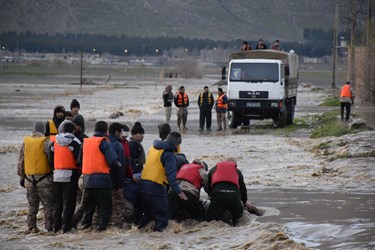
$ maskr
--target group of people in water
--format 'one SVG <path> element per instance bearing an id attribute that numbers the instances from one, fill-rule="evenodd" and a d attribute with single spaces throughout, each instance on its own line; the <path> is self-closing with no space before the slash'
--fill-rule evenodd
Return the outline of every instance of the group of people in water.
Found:
<path id="1" fill-rule="evenodd" d="M 135 122 L 131 130 L 127 125 L 116 122 L 109 124 L 104 121 L 96 121 L 93 136 L 89 137 L 85 134 L 84 118 L 80 113 L 80 103 L 74 98 L 71 103 L 71 110 L 67 112 L 62 105 L 55 106 L 53 118 L 46 123 L 39 121 L 34 123 L 31 135 L 25 137 L 20 151 L 18 163 L 18 174 L 20 178 L 20 185 L 27 190 L 28 209 L 26 233 L 38 233 L 37 216 L 41 202 L 43 206 L 45 229 L 49 232 L 68 232 L 75 228 L 87 231 L 94 229 L 99 232 L 105 230 L 110 226 L 124 227 L 134 225 L 141 229 L 154 220 L 154 231 L 162 231 L 167 227 L 169 219 L 180 221 L 190 219 L 201 221 L 223 220 L 234 226 L 243 213 L 244 208 L 259 216 L 259 211 L 247 200 L 247 192 L 242 173 L 237 168 L 236 159 L 228 158 L 219 162 L 211 170 L 203 160 L 195 159 L 190 163 L 181 151 L 182 137 L 180 133 L 172 131 L 168 122 L 158 125 L 159 138 L 154 141 L 147 154 L 142 145 L 143 138 L 145 131 L 140 122 Z M 201 188 L 207 192 L 209 199 L 203 200 L 201 196 Z"/>

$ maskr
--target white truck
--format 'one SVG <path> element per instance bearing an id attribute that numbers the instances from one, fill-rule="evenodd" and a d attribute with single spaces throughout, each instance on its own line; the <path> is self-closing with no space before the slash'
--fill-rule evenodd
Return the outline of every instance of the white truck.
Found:
<path id="1" fill-rule="evenodd" d="M 287 52 L 272 50 L 253 50 L 234 53 L 230 55 L 227 83 L 228 110 L 230 118 L 229 123 L 230 128 L 235 128 L 240 125 L 248 126 L 251 119 L 263 120 L 264 119 L 272 119 L 275 127 L 283 127 L 293 123 L 295 107 L 297 98 L 298 62 L 298 57 L 293 51 Z"/>

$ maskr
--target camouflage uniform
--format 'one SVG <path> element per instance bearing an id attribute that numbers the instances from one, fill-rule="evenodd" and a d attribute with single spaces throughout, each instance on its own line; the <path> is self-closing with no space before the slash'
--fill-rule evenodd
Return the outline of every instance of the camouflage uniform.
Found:
<path id="1" fill-rule="evenodd" d="M 29 231 L 30 231 L 37 227 L 36 221 L 37 219 L 36 217 L 39 210 L 39 205 L 41 201 L 44 211 L 44 218 L 45 228 L 47 231 L 51 231 L 53 227 L 53 192 L 52 188 L 53 178 L 52 172 L 48 176 L 44 175 L 25 175 L 24 156 L 24 149 L 25 145 L 23 144 L 21 148 L 18 161 L 17 172 L 20 177 L 21 183 L 25 182 L 24 183 L 27 190 L 27 197 L 29 205 L 28 208 L 27 222 Z M 44 153 L 48 154 L 50 140 L 49 142 L 48 138 L 44 144 Z M 44 134 L 37 132 L 38 133 L 33 133 L 32 137 L 44 137 Z"/>
<path id="2" fill-rule="evenodd" d="M 123 198 L 123 193 L 122 189 L 118 189 L 120 190 L 112 190 L 112 213 L 110 218 L 109 225 L 118 226 L 116 227 L 121 227 L 125 221 L 124 215 L 125 201 L 124 196 Z"/>

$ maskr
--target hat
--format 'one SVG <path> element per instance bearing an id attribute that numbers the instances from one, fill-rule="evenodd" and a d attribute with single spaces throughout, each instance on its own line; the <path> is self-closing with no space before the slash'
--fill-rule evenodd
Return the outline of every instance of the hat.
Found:
<path id="1" fill-rule="evenodd" d="M 159 133 L 159 137 L 163 140 L 165 140 L 170 132 L 171 132 L 171 128 L 169 124 L 167 123 L 161 123 L 163 124 L 159 124 L 158 127 Z"/>
<path id="2" fill-rule="evenodd" d="M 130 131 L 129 127 L 125 124 L 122 124 L 122 128 L 124 132 L 129 132 Z"/>
<path id="3" fill-rule="evenodd" d="M 140 133 L 140 134 L 144 134 L 145 132 L 140 122 L 135 122 L 135 123 L 132 129 L 131 130 L 131 134 L 134 135 Z"/>
<path id="4" fill-rule="evenodd" d="M 59 112 L 63 112 L 65 116 L 65 110 L 64 106 L 60 105 L 57 105 L 54 110 L 54 114 L 55 114 Z"/>
<path id="5" fill-rule="evenodd" d="M 46 128 L 45 123 L 38 121 L 34 123 L 33 126 L 33 133 L 39 132 L 40 133 L 45 134 L 45 130 Z"/>
<path id="6" fill-rule="evenodd" d="M 79 127 L 84 128 L 84 119 L 82 115 L 78 114 L 74 116 L 72 120 L 72 122 L 76 125 L 81 126 Z"/>
<path id="7" fill-rule="evenodd" d="M 77 99 L 74 99 L 71 101 L 70 108 L 72 111 L 72 108 L 77 107 L 80 109 L 80 104 Z"/>
<path id="8" fill-rule="evenodd" d="M 181 134 L 177 132 L 171 132 L 167 137 L 167 142 L 175 146 L 175 147 L 179 146 L 182 142 Z"/>
<path id="9" fill-rule="evenodd" d="M 96 132 L 107 133 L 108 127 L 107 123 L 104 121 L 99 121 L 95 123 L 95 129 L 94 129 Z"/>
<path id="10" fill-rule="evenodd" d="M 63 125 L 63 132 L 66 133 L 73 133 L 76 128 L 74 124 L 75 123 L 73 123 L 69 121 L 67 122 Z"/>

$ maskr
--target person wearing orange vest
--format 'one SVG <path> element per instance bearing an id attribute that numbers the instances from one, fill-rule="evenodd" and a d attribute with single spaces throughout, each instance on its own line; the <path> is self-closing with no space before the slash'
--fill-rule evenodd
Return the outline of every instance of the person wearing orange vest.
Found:
<path id="1" fill-rule="evenodd" d="M 121 167 L 121 163 L 117 161 L 117 156 L 113 147 L 106 136 L 107 134 L 108 126 L 105 121 L 98 121 L 95 125 L 94 135 L 89 138 L 85 138 L 82 147 L 81 153 L 78 161 L 82 167 L 84 193 L 83 191 L 83 208 L 84 212 L 82 224 L 84 229 L 89 229 L 92 225 L 92 219 L 96 208 L 99 216 L 98 221 L 99 225 L 98 226 L 97 231 L 101 231 L 106 230 L 112 211 L 112 185 L 110 173 L 111 169 L 115 169 Z"/>
<path id="2" fill-rule="evenodd" d="M 235 226 L 237 221 L 243 214 L 243 205 L 248 209 L 252 207 L 251 203 L 247 200 L 247 191 L 243 176 L 240 170 L 237 169 L 237 164 L 235 160 L 231 158 L 229 158 L 216 164 L 216 166 L 210 169 L 208 175 L 208 193 L 210 197 L 210 203 L 207 211 L 206 218 L 208 221 L 215 220 L 220 220 L 227 209 L 231 215 L 232 225 Z"/>
<path id="3" fill-rule="evenodd" d="M 223 127 L 225 131 L 227 126 L 226 113 L 227 109 L 228 99 L 224 92 L 222 88 L 218 88 L 218 96 L 216 101 L 215 108 L 217 115 L 217 121 L 218 127 L 217 131 L 219 131 L 223 129 Z"/>
<path id="4" fill-rule="evenodd" d="M 185 93 L 185 89 L 184 86 L 180 86 L 179 91 L 175 94 L 174 99 L 174 103 L 177 108 L 177 124 L 180 131 L 181 131 L 181 121 L 182 123 L 183 127 L 182 129 L 185 131 L 189 129 L 186 126 L 188 113 L 189 99 L 188 95 Z"/>
<path id="5" fill-rule="evenodd" d="M 178 221 L 189 219 L 194 219 L 200 221 L 204 219 L 204 211 L 202 203 L 200 201 L 200 191 L 202 187 L 207 191 L 207 180 L 208 168 L 205 162 L 196 159 L 190 164 L 184 164 L 178 171 L 176 176 L 178 185 L 188 198 L 187 200 L 180 199 L 178 195 L 171 189 L 168 194 L 169 216 L 170 219 L 174 219 Z"/>
<path id="6" fill-rule="evenodd" d="M 208 86 L 204 86 L 204 90 L 203 92 L 199 94 L 198 101 L 198 106 L 200 110 L 199 123 L 199 131 L 202 131 L 206 121 L 206 127 L 207 131 L 211 131 L 212 112 L 212 108 L 214 105 L 214 99 L 212 94 L 209 90 Z"/>
<path id="7" fill-rule="evenodd" d="M 167 227 L 169 218 L 168 209 L 167 189 L 168 185 L 180 198 L 186 201 L 187 197 L 181 190 L 176 181 L 176 160 L 175 153 L 177 152 L 177 148 L 181 143 L 182 139 L 180 134 L 176 132 L 171 132 L 165 141 L 155 140 L 152 147 L 149 150 L 144 167 L 141 175 L 140 188 L 142 199 L 142 206 L 143 212 L 139 224 L 139 228 L 145 227 L 151 220 L 155 221 L 154 231 L 162 231 Z"/>
<path id="8" fill-rule="evenodd" d="M 81 172 L 77 160 L 80 152 L 81 142 L 74 136 L 75 124 L 68 120 L 63 123 L 62 131 L 56 135 L 56 140 L 50 144 L 50 163 L 54 170 L 54 181 L 53 186 L 55 202 L 54 203 L 54 231 L 57 232 L 61 230 L 65 233 L 71 230 L 72 226 L 72 220 L 76 204 L 77 191 L 78 187 L 78 182 Z"/>
<path id="9" fill-rule="evenodd" d="M 355 99 L 354 92 L 354 91 L 351 85 L 350 81 L 347 81 L 345 85 L 341 88 L 340 96 L 341 114 L 341 120 L 344 121 L 344 107 L 346 111 L 345 120 L 346 121 L 348 121 L 350 116 L 351 108 L 351 106 L 354 102 L 354 97 Z"/>
<path id="10" fill-rule="evenodd" d="M 24 233 L 38 233 L 39 231 L 37 224 L 37 216 L 39 209 L 40 202 L 42 203 L 44 215 L 44 224 L 47 231 L 53 231 L 53 189 L 52 184 L 53 180 L 52 173 L 52 169 L 48 163 L 48 154 L 50 141 L 45 135 L 45 122 L 34 122 L 32 135 L 25 137 L 20 152 L 18 162 L 17 171 L 20 178 L 20 185 L 25 188 L 26 188 L 28 204 L 27 220 L 28 230 Z"/>
<path id="11" fill-rule="evenodd" d="M 65 108 L 61 105 L 57 105 L 54 110 L 53 117 L 52 119 L 47 121 L 46 125 L 45 134 L 47 136 L 53 135 L 57 135 L 58 133 L 58 129 L 60 125 L 65 119 Z"/>

